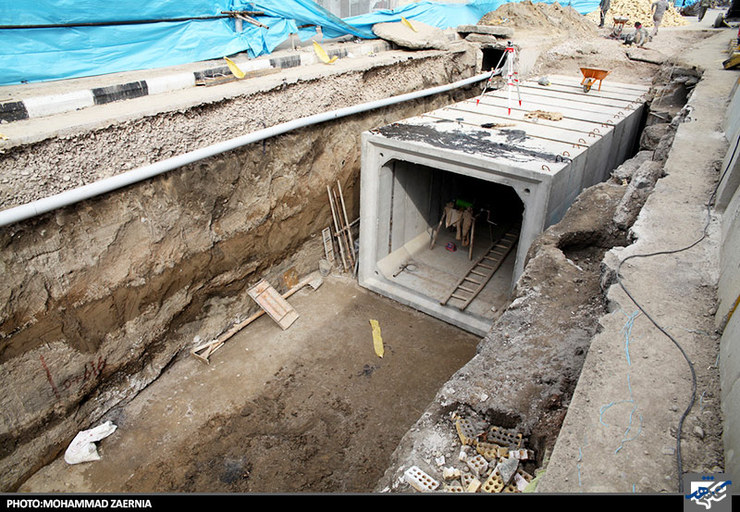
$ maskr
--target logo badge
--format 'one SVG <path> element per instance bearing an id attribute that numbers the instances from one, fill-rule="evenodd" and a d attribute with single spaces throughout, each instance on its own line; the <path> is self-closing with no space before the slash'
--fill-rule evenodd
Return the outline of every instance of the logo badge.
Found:
<path id="1" fill-rule="evenodd" d="M 731 496 L 730 487 L 732 482 L 725 478 L 724 474 L 690 474 L 684 475 L 684 496 L 685 500 L 684 509 L 687 512 L 701 511 L 724 512 L 731 512 Z"/>

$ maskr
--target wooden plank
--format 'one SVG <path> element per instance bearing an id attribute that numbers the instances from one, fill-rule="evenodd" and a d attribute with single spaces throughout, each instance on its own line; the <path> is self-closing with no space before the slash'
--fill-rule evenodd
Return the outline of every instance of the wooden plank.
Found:
<path id="1" fill-rule="evenodd" d="M 492 244 L 486 252 L 471 266 L 466 274 L 459 280 L 440 304 L 445 305 L 453 298 L 465 302 L 459 309 L 464 310 L 469 305 L 485 286 L 498 269 L 513 247 L 518 238 L 519 232 L 519 226 L 513 228 L 514 231 L 507 232 L 504 236 Z M 475 290 L 472 290 L 462 285 L 466 281 L 477 283 Z M 480 282 L 474 280 L 469 277 L 472 274 L 483 277 Z M 496 247 L 503 247 L 503 253 L 499 254 L 494 252 Z M 470 294 L 470 297 L 459 296 L 459 292 L 464 292 Z M 491 265 L 481 263 L 486 260 L 492 261 Z M 478 269 L 487 269 L 487 272 L 482 272 Z"/>
<path id="2" fill-rule="evenodd" d="M 273 320 L 284 330 L 288 328 L 299 316 L 293 307 L 268 283 L 264 280 L 260 280 L 256 285 L 249 289 L 248 293 Z"/>
<path id="3" fill-rule="evenodd" d="M 245 320 L 234 325 L 216 339 L 191 349 L 191 354 L 205 364 L 209 364 L 209 358 L 211 354 L 224 345 L 227 340 L 248 325 L 265 314 L 265 309 L 260 309 Z M 313 289 L 317 289 L 321 285 L 322 281 L 315 273 L 305 278 L 295 286 L 282 295 L 282 299 L 287 299 L 305 286 L 310 285 Z"/>
<path id="4" fill-rule="evenodd" d="M 344 248 L 343 241 L 341 237 L 337 215 L 335 211 L 335 206 L 332 195 L 332 192 L 329 186 L 327 184 L 327 191 L 329 198 L 330 206 L 335 229 L 335 235 L 337 238 L 337 242 L 339 246 L 343 267 L 345 271 L 348 269 L 347 258 Z"/>
<path id="5" fill-rule="evenodd" d="M 335 262 L 335 258 L 333 245 L 331 235 L 331 231 L 330 227 L 322 229 L 322 236 L 326 259 L 333 265 Z"/>
<path id="6" fill-rule="evenodd" d="M 465 303 L 460 309 L 464 310 L 474 299 L 486 285 L 491 278 L 496 272 L 500 266 L 503 262 L 505 258 L 514 246 L 514 244 L 518 238 L 518 231 L 512 240 L 511 236 L 509 239 L 508 248 L 505 255 L 500 258 L 491 270 L 490 274 L 487 277 L 479 286 L 476 291 Z M 506 237 L 511 233 L 507 233 Z"/>
<path id="7" fill-rule="evenodd" d="M 351 231 L 349 219 L 347 215 L 345 203 L 341 186 L 341 185 L 338 179 L 337 182 L 338 195 L 341 202 L 342 210 L 344 217 L 344 228 L 346 229 L 346 233 L 349 247 L 353 263 L 356 260 L 356 256 L 354 248 L 354 242 Z"/>
<path id="8" fill-rule="evenodd" d="M 470 270 L 457 282 L 449 293 L 440 303 L 441 305 L 445 305 L 454 295 L 455 292 L 459 287 L 465 279 L 470 273 L 475 273 L 484 277 L 488 274 L 481 274 L 472 270 L 478 267 L 486 267 L 480 263 L 483 259 L 482 255 L 470 268 Z M 485 252 L 484 255 L 488 253 L 488 251 Z"/>

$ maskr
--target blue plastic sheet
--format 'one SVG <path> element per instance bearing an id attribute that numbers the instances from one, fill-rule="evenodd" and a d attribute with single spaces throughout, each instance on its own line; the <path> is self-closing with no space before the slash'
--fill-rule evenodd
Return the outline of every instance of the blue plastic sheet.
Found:
<path id="1" fill-rule="evenodd" d="M 175 2 L 142 2 L 138 0 L 120 0 L 111 3 L 98 0 L 15 0 L 0 2 L 0 26 L 96 23 L 138 20 L 144 21 L 198 18 L 185 21 L 165 21 L 122 25 L 0 29 L 0 85 L 53 80 L 169 66 L 217 58 L 242 52 L 254 57 L 270 53 L 294 33 L 305 39 L 315 34 L 315 28 L 299 28 L 303 25 L 320 26 L 326 38 L 350 35 L 360 38 L 374 38 L 372 24 L 397 21 L 404 17 L 444 29 L 464 24 L 475 24 L 482 16 L 504 4 L 504 0 L 474 0 L 466 4 L 427 2 L 410 4 L 393 11 L 385 10 L 341 20 L 311 0 L 179 0 Z M 255 18 L 269 28 L 263 28 L 244 22 L 242 32 L 237 32 L 233 18 L 204 19 L 220 15 L 224 11 L 258 11 L 266 14 Z M 575 0 L 568 4 L 582 14 L 598 9 L 598 0 Z"/>

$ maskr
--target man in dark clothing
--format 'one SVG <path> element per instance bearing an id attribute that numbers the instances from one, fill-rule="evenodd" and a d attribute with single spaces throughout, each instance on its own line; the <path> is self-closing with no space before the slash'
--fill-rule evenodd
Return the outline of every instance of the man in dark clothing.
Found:
<path id="1" fill-rule="evenodd" d="M 601 0 L 599 7 L 600 7 L 600 22 L 599 27 L 604 27 L 606 14 L 610 7 L 610 0 Z"/>

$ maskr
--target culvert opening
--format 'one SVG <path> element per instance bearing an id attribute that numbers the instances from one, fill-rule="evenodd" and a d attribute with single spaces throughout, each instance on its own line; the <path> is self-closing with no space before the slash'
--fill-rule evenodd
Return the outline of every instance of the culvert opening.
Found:
<path id="1" fill-rule="evenodd" d="M 392 176 L 387 223 L 387 254 L 377 263 L 378 271 L 385 278 L 409 291 L 423 296 L 443 307 L 452 308 L 476 317 L 494 319 L 497 310 L 505 303 L 512 277 L 517 253 L 518 237 L 522 222 L 524 206 L 516 191 L 512 187 L 498 183 L 401 160 L 393 160 L 386 165 Z"/>
<path id="2" fill-rule="evenodd" d="M 485 47 L 481 49 L 482 53 L 482 71 L 486 72 L 495 69 L 500 63 L 505 52 L 505 48 L 489 47 Z"/>

